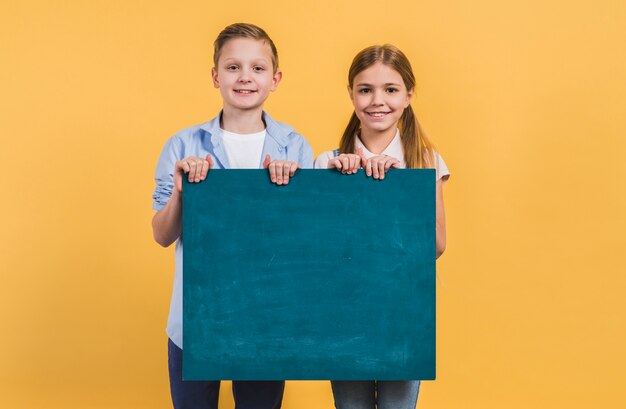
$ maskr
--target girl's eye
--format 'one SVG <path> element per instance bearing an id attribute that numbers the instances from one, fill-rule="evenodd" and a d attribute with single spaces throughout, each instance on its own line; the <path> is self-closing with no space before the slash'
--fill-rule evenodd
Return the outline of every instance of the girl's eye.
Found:
<path id="1" fill-rule="evenodd" d="M 366 94 L 370 92 L 370 89 L 366 88 L 362 88 L 357 91 L 361 94 Z"/>
<path id="2" fill-rule="evenodd" d="M 398 92 L 398 89 L 396 88 L 388 88 L 387 91 L 389 93 L 394 93 Z"/>

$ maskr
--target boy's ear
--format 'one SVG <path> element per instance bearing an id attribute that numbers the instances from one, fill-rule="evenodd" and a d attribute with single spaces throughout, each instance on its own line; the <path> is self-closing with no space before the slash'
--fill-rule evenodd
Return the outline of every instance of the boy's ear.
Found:
<path id="1" fill-rule="evenodd" d="M 271 91 L 275 91 L 279 84 L 282 78 L 282 71 L 278 70 L 277 70 L 275 74 L 273 76 L 273 81 L 271 89 Z"/>
<path id="2" fill-rule="evenodd" d="M 215 88 L 219 88 L 219 81 L 217 71 L 217 70 L 215 67 L 211 69 L 211 75 L 213 82 L 213 84 Z"/>

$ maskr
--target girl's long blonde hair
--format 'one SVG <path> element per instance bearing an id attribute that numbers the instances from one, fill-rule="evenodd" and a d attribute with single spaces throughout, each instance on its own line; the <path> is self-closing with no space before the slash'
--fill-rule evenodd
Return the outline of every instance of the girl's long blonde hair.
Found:
<path id="1" fill-rule="evenodd" d="M 400 74 L 408 91 L 415 90 L 415 78 L 408 58 L 396 47 L 390 44 L 380 45 L 368 47 L 358 53 L 353 60 L 349 70 L 348 81 L 350 89 L 352 89 L 355 77 L 364 70 L 377 63 L 381 63 L 391 67 Z M 424 133 L 416 117 L 410 104 L 404 110 L 399 122 L 399 127 L 404 153 L 404 159 L 407 168 L 419 168 L 434 167 L 434 148 Z M 341 153 L 354 153 L 354 147 L 355 137 L 360 131 L 361 124 L 355 112 L 353 112 L 341 139 L 339 149 Z"/>

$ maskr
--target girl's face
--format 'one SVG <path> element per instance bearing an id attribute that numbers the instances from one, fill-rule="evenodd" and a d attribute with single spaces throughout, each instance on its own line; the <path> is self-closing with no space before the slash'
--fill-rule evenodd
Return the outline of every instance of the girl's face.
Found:
<path id="1" fill-rule="evenodd" d="M 354 79 L 352 88 L 349 88 L 350 97 L 355 109 L 356 114 L 361 123 L 361 131 L 380 133 L 396 128 L 404 110 L 409 104 L 414 90 L 407 90 L 400 74 L 391 67 L 381 63 L 376 63 L 358 74 Z"/>

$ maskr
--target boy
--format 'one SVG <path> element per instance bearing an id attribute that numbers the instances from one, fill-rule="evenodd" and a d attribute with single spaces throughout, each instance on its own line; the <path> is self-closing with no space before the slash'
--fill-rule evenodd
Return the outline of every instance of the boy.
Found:
<path id="1" fill-rule="evenodd" d="M 152 220 L 154 239 L 165 248 L 176 241 L 176 269 L 167 330 L 168 340 L 168 363 L 172 398 L 175 409 L 200 408 L 217 408 L 220 381 L 182 381 L 182 274 L 183 244 L 180 238 L 182 231 L 182 178 L 184 173 L 190 182 L 199 182 L 205 179 L 210 168 L 222 169 L 237 168 L 268 168 L 272 183 L 286 185 L 299 167 L 312 168 L 313 152 L 306 140 L 287 125 L 274 121 L 263 110 L 263 103 L 279 84 L 282 74 L 278 67 L 277 51 L 270 37 L 259 27 L 249 24 L 233 24 L 222 30 L 214 44 L 214 67 L 211 72 L 214 86 L 219 89 L 223 100 L 223 108 L 219 115 L 209 122 L 183 130 L 166 142 L 155 173 L 156 188 L 153 195 L 153 207 L 157 212 Z M 284 389 L 284 381 L 233 381 L 233 392 L 237 409 L 280 408 Z"/>

